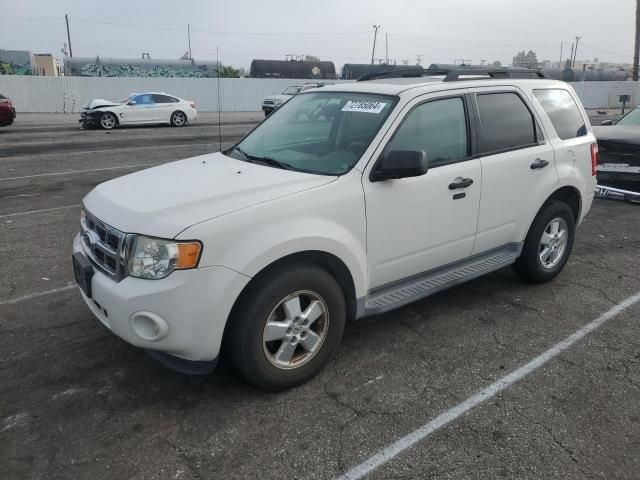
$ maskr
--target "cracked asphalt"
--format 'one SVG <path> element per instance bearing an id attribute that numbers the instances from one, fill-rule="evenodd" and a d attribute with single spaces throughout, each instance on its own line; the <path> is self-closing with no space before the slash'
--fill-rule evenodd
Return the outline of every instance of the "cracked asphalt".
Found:
<path id="1" fill-rule="evenodd" d="M 80 132 L 72 116 L 19 115 L 15 126 L 0 130 L 0 479 L 332 479 L 532 359 L 640 289 L 640 206 L 598 199 L 578 233 L 573 256 L 556 281 L 543 285 L 526 285 L 507 268 L 393 312 L 348 324 L 340 350 L 325 370 L 308 384 L 281 394 L 267 394 L 249 387 L 223 362 L 216 372 L 199 378 L 171 372 L 108 332 L 89 312 L 75 289 L 60 290 L 74 281 L 69 260 L 72 238 L 78 228 L 79 202 L 94 185 L 142 167 L 212 151 L 218 143 L 217 127 L 209 120 L 183 129 L 147 128 Z M 470 411 L 371 473 L 369 479 L 549 478 L 640 478 L 640 304 L 634 305 L 519 382 Z M 223 143 L 239 137 L 261 117 L 259 113 L 232 116 L 222 127 Z M 6 301 L 53 290 L 57 292 L 13 302 Z"/>

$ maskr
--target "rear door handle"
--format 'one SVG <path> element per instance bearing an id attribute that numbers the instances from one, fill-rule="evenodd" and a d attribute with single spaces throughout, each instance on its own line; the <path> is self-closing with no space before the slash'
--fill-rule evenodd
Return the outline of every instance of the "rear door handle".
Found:
<path id="1" fill-rule="evenodd" d="M 449 184 L 448 188 L 451 190 L 466 188 L 472 185 L 473 184 L 473 180 L 469 178 L 467 178 L 457 177 L 453 182 Z"/>
<path id="2" fill-rule="evenodd" d="M 537 158 L 530 166 L 531 169 L 540 169 L 546 167 L 549 163 L 548 161 L 540 158 Z"/>

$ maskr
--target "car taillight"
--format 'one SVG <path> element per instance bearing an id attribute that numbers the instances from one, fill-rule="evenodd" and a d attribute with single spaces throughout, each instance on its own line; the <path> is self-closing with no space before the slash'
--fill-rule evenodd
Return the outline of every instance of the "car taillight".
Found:
<path id="1" fill-rule="evenodd" d="M 191 108 L 196 109 L 196 106 L 194 102 L 193 102 L 190 104 Z"/>
<path id="2" fill-rule="evenodd" d="M 591 143 L 591 160 L 592 172 L 592 176 L 596 176 L 597 170 L 597 166 L 599 162 L 599 149 L 597 143 L 593 143 L 592 145 Z"/>

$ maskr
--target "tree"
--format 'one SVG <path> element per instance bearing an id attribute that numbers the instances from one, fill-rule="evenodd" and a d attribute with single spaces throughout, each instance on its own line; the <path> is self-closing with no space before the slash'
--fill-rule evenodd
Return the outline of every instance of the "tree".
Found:
<path id="1" fill-rule="evenodd" d="M 219 76 L 222 78 L 239 78 L 240 76 L 240 72 L 232 66 L 228 65 L 229 66 L 223 66 L 219 71 Z"/>
<path id="2" fill-rule="evenodd" d="M 498 68 L 502 67 L 502 63 L 498 60 L 497 60 L 493 62 L 492 61 L 492 66 L 496 68 Z"/>
<path id="3" fill-rule="evenodd" d="M 513 58 L 513 63 L 512 61 L 514 67 L 533 67 L 537 65 L 538 61 L 536 53 L 532 50 L 527 51 L 526 54 L 524 50 L 517 53 Z"/>

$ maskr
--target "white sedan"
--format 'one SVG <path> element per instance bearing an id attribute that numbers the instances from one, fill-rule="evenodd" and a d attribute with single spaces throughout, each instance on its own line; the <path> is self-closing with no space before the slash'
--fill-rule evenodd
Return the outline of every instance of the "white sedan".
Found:
<path id="1" fill-rule="evenodd" d="M 92 100 L 82 113 L 79 121 L 83 128 L 99 127 L 108 130 L 120 125 L 153 124 L 168 124 L 178 127 L 195 122 L 197 115 L 196 107 L 194 102 L 182 99 L 165 93 L 154 92 L 132 94 L 120 102 L 112 102 L 107 100 L 97 99 Z"/>

